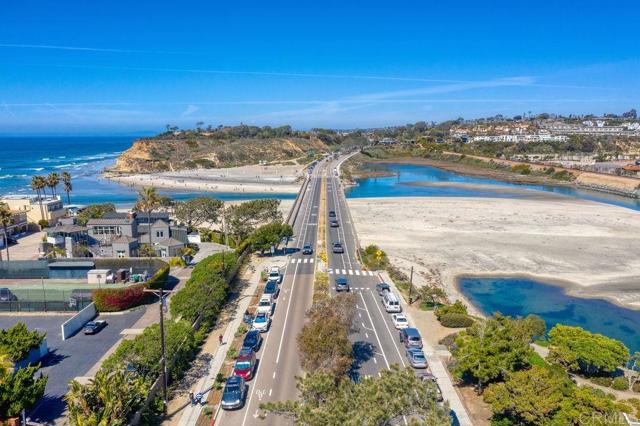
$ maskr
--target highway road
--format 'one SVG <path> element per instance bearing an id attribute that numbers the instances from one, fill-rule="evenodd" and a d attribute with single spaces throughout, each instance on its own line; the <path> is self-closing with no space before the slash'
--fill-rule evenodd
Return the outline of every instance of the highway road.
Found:
<path id="1" fill-rule="evenodd" d="M 258 417 L 260 403 L 296 399 L 297 393 L 295 377 L 301 375 L 296 339 L 304 323 L 305 313 L 311 306 L 314 271 L 316 264 L 316 241 L 322 177 L 326 177 L 327 202 L 326 206 L 328 270 L 331 292 L 335 295 L 335 279 L 342 276 L 348 280 L 352 292 L 356 293 L 357 309 L 355 323 L 350 338 L 353 344 L 356 361 L 352 375 L 354 379 L 380 375 L 380 371 L 395 364 L 405 368 L 409 365 L 390 314 L 386 312 L 376 289 L 376 285 L 383 280 L 375 273 L 364 269 L 358 260 L 357 249 L 358 241 L 346 200 L 336 169 L 345 156 L 340 159 L 321 162 L 314 170 L 302 199 L 300 211 L 294 223 L 294 245 L 297 250 L 291 256 L 288 262 L 270 331 L 265 335 L 262 347 L 258 353 L 259 363 L 256 376 L 249 384 L 249 391 L 245 407 L 241 410 L 222 413 L 217 424 L 225 425 L 278 425 L 287 424 L 285 419 L 269 415 L 264 419 Z M 453 398 L 452 408 L 458 408 L 457 412 L 463 412 L 464 408 L 439 360 L 436 364 L 438 376 L 445 398 Z M 311 244 L 314 248 L 313 256 L 304 256 L 300 251 L 304 244 Z M 332 253 L 332 242 L 340 241 L 344 247 L 344 253 Z M 329 211 L 335 212 L 339 227 L 329 227 Z M 470 424 L 465 411 L 461 425 Z"/>
<path id="2" fill-rule="evenodd" d="M 293 226 L 294 230 L 294 241 L 289 243 L 289 248 L 292 252 L 285 271 L 270 329 L 267 333 L 263 333 L 263 343 L 257 355 L 259 361 L 256 376 L 248 383 L 249 389 L 245 407 L 236 411 L 222 411 L 217 424 L 233 426 L 262 425 L 285 425 L 284 419 L 269 415 L 263 420 L 258 417 L 259 405 L 264 402 L 297 399 L 296 376 L 300 376 L 302 372 L 299 361 L 296 338 L 303 326 L 306 312 L 311 306 L 316 255 L 317 228 L 322 174 L 327 163 L 322 163 L 313 170 L 306 190 L 302 197 L 300 209 Z M 314 249 L 312 255 L 303 255 L 301 249 L 306 244 L 311 244 Z"/>

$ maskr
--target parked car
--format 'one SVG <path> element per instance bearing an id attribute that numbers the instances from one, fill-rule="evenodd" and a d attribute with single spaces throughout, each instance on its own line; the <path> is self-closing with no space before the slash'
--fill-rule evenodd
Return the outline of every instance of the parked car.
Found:
<path id="1" fill-rule="evenodd" d="M 253 321 L 252 328 L 261 332 L 267 332 L 269 329 L 271 322 L 270 316 L 268 314 L 264 313 L 257 313 Z"/>
<path id="2" fill-rule="evenodd" d="M 231 376 L 226 381 L 222 396 L 221 405 L 222 409 L 229 410 L 243 408 L 246 397 L 247 389 L 244 379 L 238 376 Z"/>
<path id="3" fill-rule="evenodd" d="M 389 284 L 385 283 L 386 282 L 381 282 L 376 285 L 376 289 L 379 295 L 381 296 L 385 293 L 383 292 L 390 292 L 391 290 Z"/>
<path id="4" fill-rule="evenodd" d="M 265 313 L 271 315 L 273 312 L 274 307 L 273 298 L 271 294 L 263 294 L 260 299 L 258 303 L 257 310 L 257 312 L 261 313 Z"/>
<path id="5" fill-rule="evenodd" d="M 344 277 L 339 277 L 335 279 L 335 288 L 336 292 L 346 291 L 349 292 L 350 290 L 350 286 L 346 278 Z"/>
<path id="6" fill-rule="evenodd" d="M 339 254 L 344 253 L 344 249 L 341 242 L 334 242 L 332 246 L 332 249 L 333 253 L 337 253 Z"/>
<path id="7" fill-rule="evenodd" d="M 404 344 L 405 348 L 415 347 L 414 348 L 422 349 L 422 340 L 420 335 L 417 329 L 412 327 L 408 327 L 399 331 L 400 342 Z"/>
<path id="8" fill-rule="evenodd" d="M 407 348 L 405 353 L 410 365 L 414 368 L 419 369 L 427 368 L 427 361 L 425 356 L 422 350 L 417 348 Z"/>
<path id="9" fill-rule="evenodd" d="M 282 274 L 279 267 L 272 266 L 270 270 L 269 271 L 268 280 L 276 281 L 279 283 L 283 282 L 282 281 Z"/>
<path id="10" fill-rule="evenodd" d="M 392 314 L 392 320 L 395 328 L 398 329 L 404 329 L 409 327 L 409 323 L 408 320 L 404 314 L 399 313 L 397 314 Z"/>
<path id="11" fill-rule="evenodd" d="M 335 228 L 339 227 L 339 224 L 337 220 L 331 220 L 330 223 L 330 227 Z"/>
<path id="12" fill-rule="evenodd" d="M 385 310 L 390 313 L 395 312 L 397 313 L 402 311 L 402 307 L 398 298 L 393 292 L 383 292 L 382 302 L 385 307 Z"/>
<path id="13" fill-rule="evenodd" d="M 332 210 L 333 211 L 329 211 L 329 217 L 331 218 L 335 218 L 336 216 L 336 212 Z"/>
<path id="14" fill-rule="evenodd" d="M 250 349 L 244 349 L 246 350 L 241 350 L 234 364 L 233 375 L 241 377 L 246 381 L 250 381 L 253 377 L 256 365 L 256 359 L 255 352 Z"/>
<path id="15" fill-rule="evenodd" d="M 432 374 L 428 373 L 424 373 L 417 376 L 420 380 L 424 382 L 426 381 L 431 382 L 435 385 L 436 395 L 436 399 L 438 402 L 442 402 L 444 400 L 443 397 L 441 389 L 436 379 Z"/>
<path id="16" fill-rule="evenodd" d="M 313 249 L 311 245 L 309 244 L 305 244 L 302 251 L 303 255 L 309 255 L 313 254 Z"/>
<path id="17" fill-rule="evenodd" d="M 262 343 L 262 337 L 259 330 L 249 330 L 245 336 L 242 344 L 241 351 L 247 349 L 253 350 L 254 352 L 258 351 Z"/>
<path id="18" fill-rule="evenodd" d="M 6 302 L 17 301 L 18 299 L 17 297 L 14 293 L 13 294 L 9 288 L 0 288 L 0 301 L 2 302 Z"/>
<path id="19" fill-rule="evenodd" d="M 279 286 L 277 281 L 270 281 L 272 280 L 268 281 L 262 294 L 266 294 L 271 295 L 275 299 L 278 297 L 279 293 Z"/>
<path id="20" fill-rule="evenodd" d="M 96 334 L 101 331 L 101 330 L 107 326 L 107 322 L 104 320 L 98 320 L 94 321 L 90 321 L 85 324 L 83 331 L 85 335 L 89 335 Z"/>

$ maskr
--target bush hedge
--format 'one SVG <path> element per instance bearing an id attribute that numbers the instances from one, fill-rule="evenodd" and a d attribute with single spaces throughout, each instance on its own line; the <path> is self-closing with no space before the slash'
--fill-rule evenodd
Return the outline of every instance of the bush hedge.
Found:
<path id="1" fill-rule="evenodd" d="M 629 384 L 627 378 L 626 378 L 622 376 L 621 376 L 614 378 L 611 387 L 615 390 L 621 391 L 625 391 L 629 389 Z"/>
<path id="2" fill-rule="evenodd" d="M 116 312 L 132 308 L 141 305 L 147 301 L 147 294 L 143 292 L 145 288 L 159 289 L 167 283 L 170 266 L 165 263 L 147 282 L 132 285 L 122 288 L 108 289 L 110 288 L 98 289 L 93 291 L 93 301 L 96 305 L 96 309 L 101 312 Z"/>
<path id="3" fill-rule="evenodd" d="M 611 386 L 613 382 L 613 378 L 609 376 L 598 376 L 590 378 L 590 381 L 595 384 L 598 385 L 606 387 L 611 387 Z"/>
<path id="4" fill-rule="evenodd" d="M 444 305 L 438 308 L 434 312 L 439 321 L 445 315 L 454 313 L 459 314 L 468 315 L 468 311 L 466 306 L 459 300 L 450 305 Z"/>
<path id="5" fill-rule="evenodd" d="M 634 384 L 632 388 L 633 391 L 636 392 L 640 393 L 640 381 L 635 383 Z"/>
<path id="6" fill-rule="evenodd" d="M 474 322 L 472 318 L 465 314 L 461 313 L 451 312 L 452 313 L 447 313 L 441 316 L 439 320 L 442 326 L 450 328 L 463 328 L 471 326 Z"/>

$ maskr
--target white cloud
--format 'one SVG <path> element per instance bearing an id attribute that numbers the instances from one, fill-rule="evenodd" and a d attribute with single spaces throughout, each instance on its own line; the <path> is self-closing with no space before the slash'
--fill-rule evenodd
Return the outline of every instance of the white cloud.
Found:
<path id="1" fill-rule="evenodd" d="M 197 106 L 191 104 L 187 106 L 187 107 L 181 114 L 182 117 L 187 117 L 191 115 L 200 110 L 201 109 Z"/>

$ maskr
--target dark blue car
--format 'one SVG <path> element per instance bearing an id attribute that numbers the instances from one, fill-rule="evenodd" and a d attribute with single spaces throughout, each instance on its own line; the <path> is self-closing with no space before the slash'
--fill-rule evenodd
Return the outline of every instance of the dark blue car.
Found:
<path id="1" fill-rule="evenodd" d="M 222 409 L 229 410 L 242 408 L 244 405 L 246 394 L 246 387 L 244 379 L 238 376 L 232 376 L 227 379 L 223 392 L 221 403 Z"/>
<path id="2" fill-rule="evenodd" d="M 257 330 L 250 330 L 246 335 L 243 341 L 242 348 L 241 350 L 249 349 L 257 352 L 262 342 L 262 338 L 261 333 Z"/>

